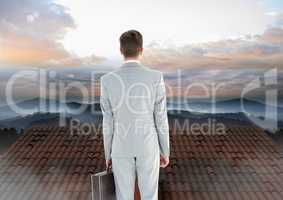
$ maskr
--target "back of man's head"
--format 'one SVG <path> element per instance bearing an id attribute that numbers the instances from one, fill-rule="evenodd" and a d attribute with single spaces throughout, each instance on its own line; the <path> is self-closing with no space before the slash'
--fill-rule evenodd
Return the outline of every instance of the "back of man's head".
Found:
<path id="1" fill-rule="evenodd" d="M 143 49 L 143 39 L 141 33 L 135 30 L 130 30 L 128 31 L 123 33 L 120 37 L 120 46 L 121 52 L 124 56 L 125 58 L 138 57 L 142 51 Z"/>

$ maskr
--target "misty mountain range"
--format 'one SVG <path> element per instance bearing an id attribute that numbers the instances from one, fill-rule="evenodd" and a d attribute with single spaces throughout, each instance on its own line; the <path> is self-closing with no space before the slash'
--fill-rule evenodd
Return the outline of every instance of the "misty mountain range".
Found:
<path id="1" fill-rule="evenodd" d="M 76 119 L 82 122 L 100 123 L 102 119 L 102 115 L 100 105 L 97 101 L 91 104 L 87 103 L 71 102 L 66 102 L 66 103 L 55 100 L 37 98 L 19 102 L 15 105 L 25 110 L 25 112 L 20 114 L 15 112 L 12 107 L 7 105 L 0 107 L 0 128 L 11 127 L 19 129 L 25 128 L 30 126 L 33 124 L 45 123 L 55 120 L 59 121 L 60 113 L 65 112 L 65 117 Z M 248 125 L 251 123 L 247 116 L 248 115 L 254 115 L 258 117 L 263 117 L 266 105 L 257 101 L 246 99 L 239 99 L 219 100 L 214 104 L 215 110 L 212 109 L 213 104 L 208 100 L 189 100 L 181 102 L 181 103 L 174 98 L 168 98 L 167 105 L 168 103 L 168 113 L 169 119 L 173 119 L 177 118 L 180 120 L 190 119 L 191 122 L 196 121 L 200 123 L 210 118 L 213 118 L 223 122 L 229 126 L 238 125 Z M 282 120 L 283 108 L 279 106 L 276 108 L 278 111 L 279 119 Z M 245 108 L 248 113 L 242 112 L 241 107 L 241 101 Z M 80 108 L 83 108 L 83 112 L 78 114 L 76 111 Z M 45 102 L 45 106 L 40 106 L 40 100 Z"/>

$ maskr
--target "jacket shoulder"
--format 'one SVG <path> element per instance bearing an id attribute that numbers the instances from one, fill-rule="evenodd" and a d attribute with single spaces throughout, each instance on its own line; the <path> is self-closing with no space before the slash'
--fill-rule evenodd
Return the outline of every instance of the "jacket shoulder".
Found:
<path id="1" fill-rule="evenodd" d="M 105 74 L 100 77 L 100 81 L 103 82 L 110 80 L 115 74 L 115 71 L 110 71 L 112 72 L 109 72 Z"/>
<path id="2" fill-rule="evenodd" d="M 149 68 L 147 66 L 147 68 L 149 72 L 152 76 L 154 80 L 159 81 L 163 75 L 164 74 L 160 71 L 155 69 Z"/>

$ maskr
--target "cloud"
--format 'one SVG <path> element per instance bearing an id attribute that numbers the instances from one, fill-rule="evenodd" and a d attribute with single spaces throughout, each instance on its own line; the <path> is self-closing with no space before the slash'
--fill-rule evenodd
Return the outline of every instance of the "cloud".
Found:
<path id="1" fill-rule="evenodd" d="M 270 11 L 272 12 L 267 12 L 266 15 L 270 16 L 275 17 L 279 15 L 279 13 L 274 11 Z"/>
<path id="2" fill-rule="evenodd" d="M 1 18 L 1 36 L 4 36 L 8 34 L 15 34 L 19 36 L 24 36 L 35 37 L 35 39 L 61 39 L 65 33 L 67 28 L 74 28 L 75 26 L 73 19 L 67 12 L 66 8 L 60 5 L 55 3 L 51 0 L 41 0 L 43 1 L 31 0 L 22 1 L 20 0 L 11 0 L 9 1 L 1 0 L 0 14 Z"/>
<path id="3" fill-rule="evenodd" d="M 283 38 L 283 29 L 281 28 L 275 27 L 266 30 L 263 35 L 257 37 L 258 41 L 259 42 L 266 43 L 274 46 L 281 47 L 281 51 L 282 50 Z M 283 23 L 282 24 L 283 26 Z"/>
<path id="4" fill-rule="evenodd" d="M 53 67 L 60 66 L 58 67 L 63 66 L 61 67 L 68 66 L 90 66 L 99 64 L 105 61 L 106 59 L 105 57 L 101 57 L 99 56 L 93 55 L 86 57 L 79 57 L 75 55 L 61 59 L 57 60 L 49 60 L 45 63 L 42 65 L 47 66 L 51 66 Z"/>
<path id="5" fill-rule="evenodd" d="M 223 84 L 217 92 L 217 97 L 236 97 L 240 96 L 243 89 L 253 80 L 262 76 L 269 69 L 278 68 L 278 84 L 271 87 L 278 88 L 279 97 L 282 97 L 283 57 L 283 26 L 282 15 L 277 14 L 276 23 L 266 29 L 262 34 L 254 35 L 248 35 L 238 38 L 221 40 L 217 41 L 179 46 L 169 46 L 161 45 L 155 42 L 145 48 L 143 61 L 145 64 L 166 72 L 165 77 L 169 96 L 188 95 L 183 92 L 190 88 L 189 97 L 197 96 L 204 97 L 204 91 L 202 87 L 208 88 L 209 94 L 211 94 L 213 85 Z M 247 95 L 250 96 L 265 96 L 265 88 L 264 86 Z M 197 86 L 191 88 L 192 84 Z"/>
<path id="6" fill-rule="evenodd" d="M 85 63 L 85 58 L 80 58 L 67 51 L 64 47 L 61 42 L 68 30 L 75 29 L 76 27 L 75 23 L 72 17 L 68 12 L 68 9 L 63 6 L 56 3 L 52 0 L 28 0 L 24 1 L 20 0 L 12 0 L 8 1 L 4 0 L 0 0 L 0 62 L 6 64 L 28 65 L 37 66 L 44 66 L 55 62 L 59 65 L 64 65 L 81 64 Z M 102 58 L 92 56 L 88 59 L 92 64 L 102 60 Z"/>
<path id="7" fill-rule="evenodd" d="M 169 71 L 178 69 L 191 68 L 213 68 L 227 64 L 228 59 L 224 58 L 218 58 L 210 56 L 206 56 L 205 54 L 200 52 L 196 53 L 195 47 L 191 46 L 183 46 L 185 47 L 167 48 L 160 48 L 154 47 L 156 48 L 145 49 L 143 60 L 144 64 L 153 66 L 165 71 Z M 205 49 L 202 50 L 205 52 Z"/>
<path id="8" fill-rule="evenodd" d="M 144 57 L 143 62 L 148 65 L 154 66 L 165 71 L 170 71 L 178 69 L 188 69 L 195 68 L 216 69 L 253 68 L 262 68 L 267 69 L 276 67 L 283 71 L 283 28 L 279 25 L 282 15 L 278 15 L 278 19 L 275 26 L 268 28 L 262 35 L 248 35 L 241 38 L 223 40 L 211 42 L 187 45 L 179 47 L 164 47 L 155 43 L 145 48 Z"/>

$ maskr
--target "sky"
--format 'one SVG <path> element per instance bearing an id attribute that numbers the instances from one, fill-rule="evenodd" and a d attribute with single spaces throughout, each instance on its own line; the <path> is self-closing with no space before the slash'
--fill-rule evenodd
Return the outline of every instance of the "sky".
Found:
<path id="1" fill-rule="evenodd" d="M 243 63 L 265 67 L 272 64 L 282 69 L 282 59 L 283 13 L 283 2 L 279 0 L 180 0 L 171 1 L 167 0 L 144 1 L 130 0 L 119 1 L 115 0 L 82 0 L 78 1 L 72 0 L 0 0 L 0 66 L 10 65 L 37 66 L 71 66 L 94 65 L 113 60 L 121 60 L 118 39 L 121 33 L 129 29 L 138 29 L 144 36 L 145 45 L 144 62 L 155 67 L 163 65 L 165 70 L 180 68 L 206 67 L 214 63 L 212 67 L 222 67 L 226 68 L 237 67 L 242 67 Z M 263 56 L 268 61 L 262 61 Z"/>
<path id="2" fill-rule="evenodd" d="M 122 32 L 128 29 L 136 29 L 141 31 L 144 35 L 146 45 L 156 42 L 167 45 L 176 45 L 181 46 L 185 44 L 204 42 L 242 36 L 251 33 L 258 34 L 263 32 L 269 20 L 264 14 L 266 12 L 263 6 L 254 1 L 238 0 L 220 0 L 212 1 L 202 0 L 198 1 L 186 0 L 167 1 L 161 0 L 157 0 L 153 1 L 149 0 L 137 1 L 133 0 L 117 1 L 90 1 L 86 0 L 78 1 L 60 0 L 64 5 L 70 9 L 70 13 L 74 18 L 79 28 L 68 33 L 64 41 L 64 45 L 69 49 L 73 50 L 80 55 L 84 56 L 95 52 L 99 55 L 117 56 L 119 52 L 117 51 L 118 47 L 117 39 Z"/>
<path id="3" fill-rule="evenodd" d="M 166 81 L 176 85 L 177 70 L 181 70 L 187 82 L 200 81 L 224 81 L 231 86 L 222 94 L 234 96 L 243 87 L 239 84 L 245 84 L 256 77 L 259 72 L 275 68 L 279 71 L 283 72 L 283 0 L 165 0 L 125 0 L 121 1 L 111 0 L 0 0 L 0 70 L 2 74 L 3 70 L 31 68 L 82 69 L 87 68 L 97 69 L 117 67 L 122 61 L 122 57 L 119 52 L 119 36 L 125 31 L 132 29 L 138 29 L 144 36 L 144 48 L 143 63 L 164 72 Z M 6 83 L 3 78 L 0 82 L 0 95 Z"/>

